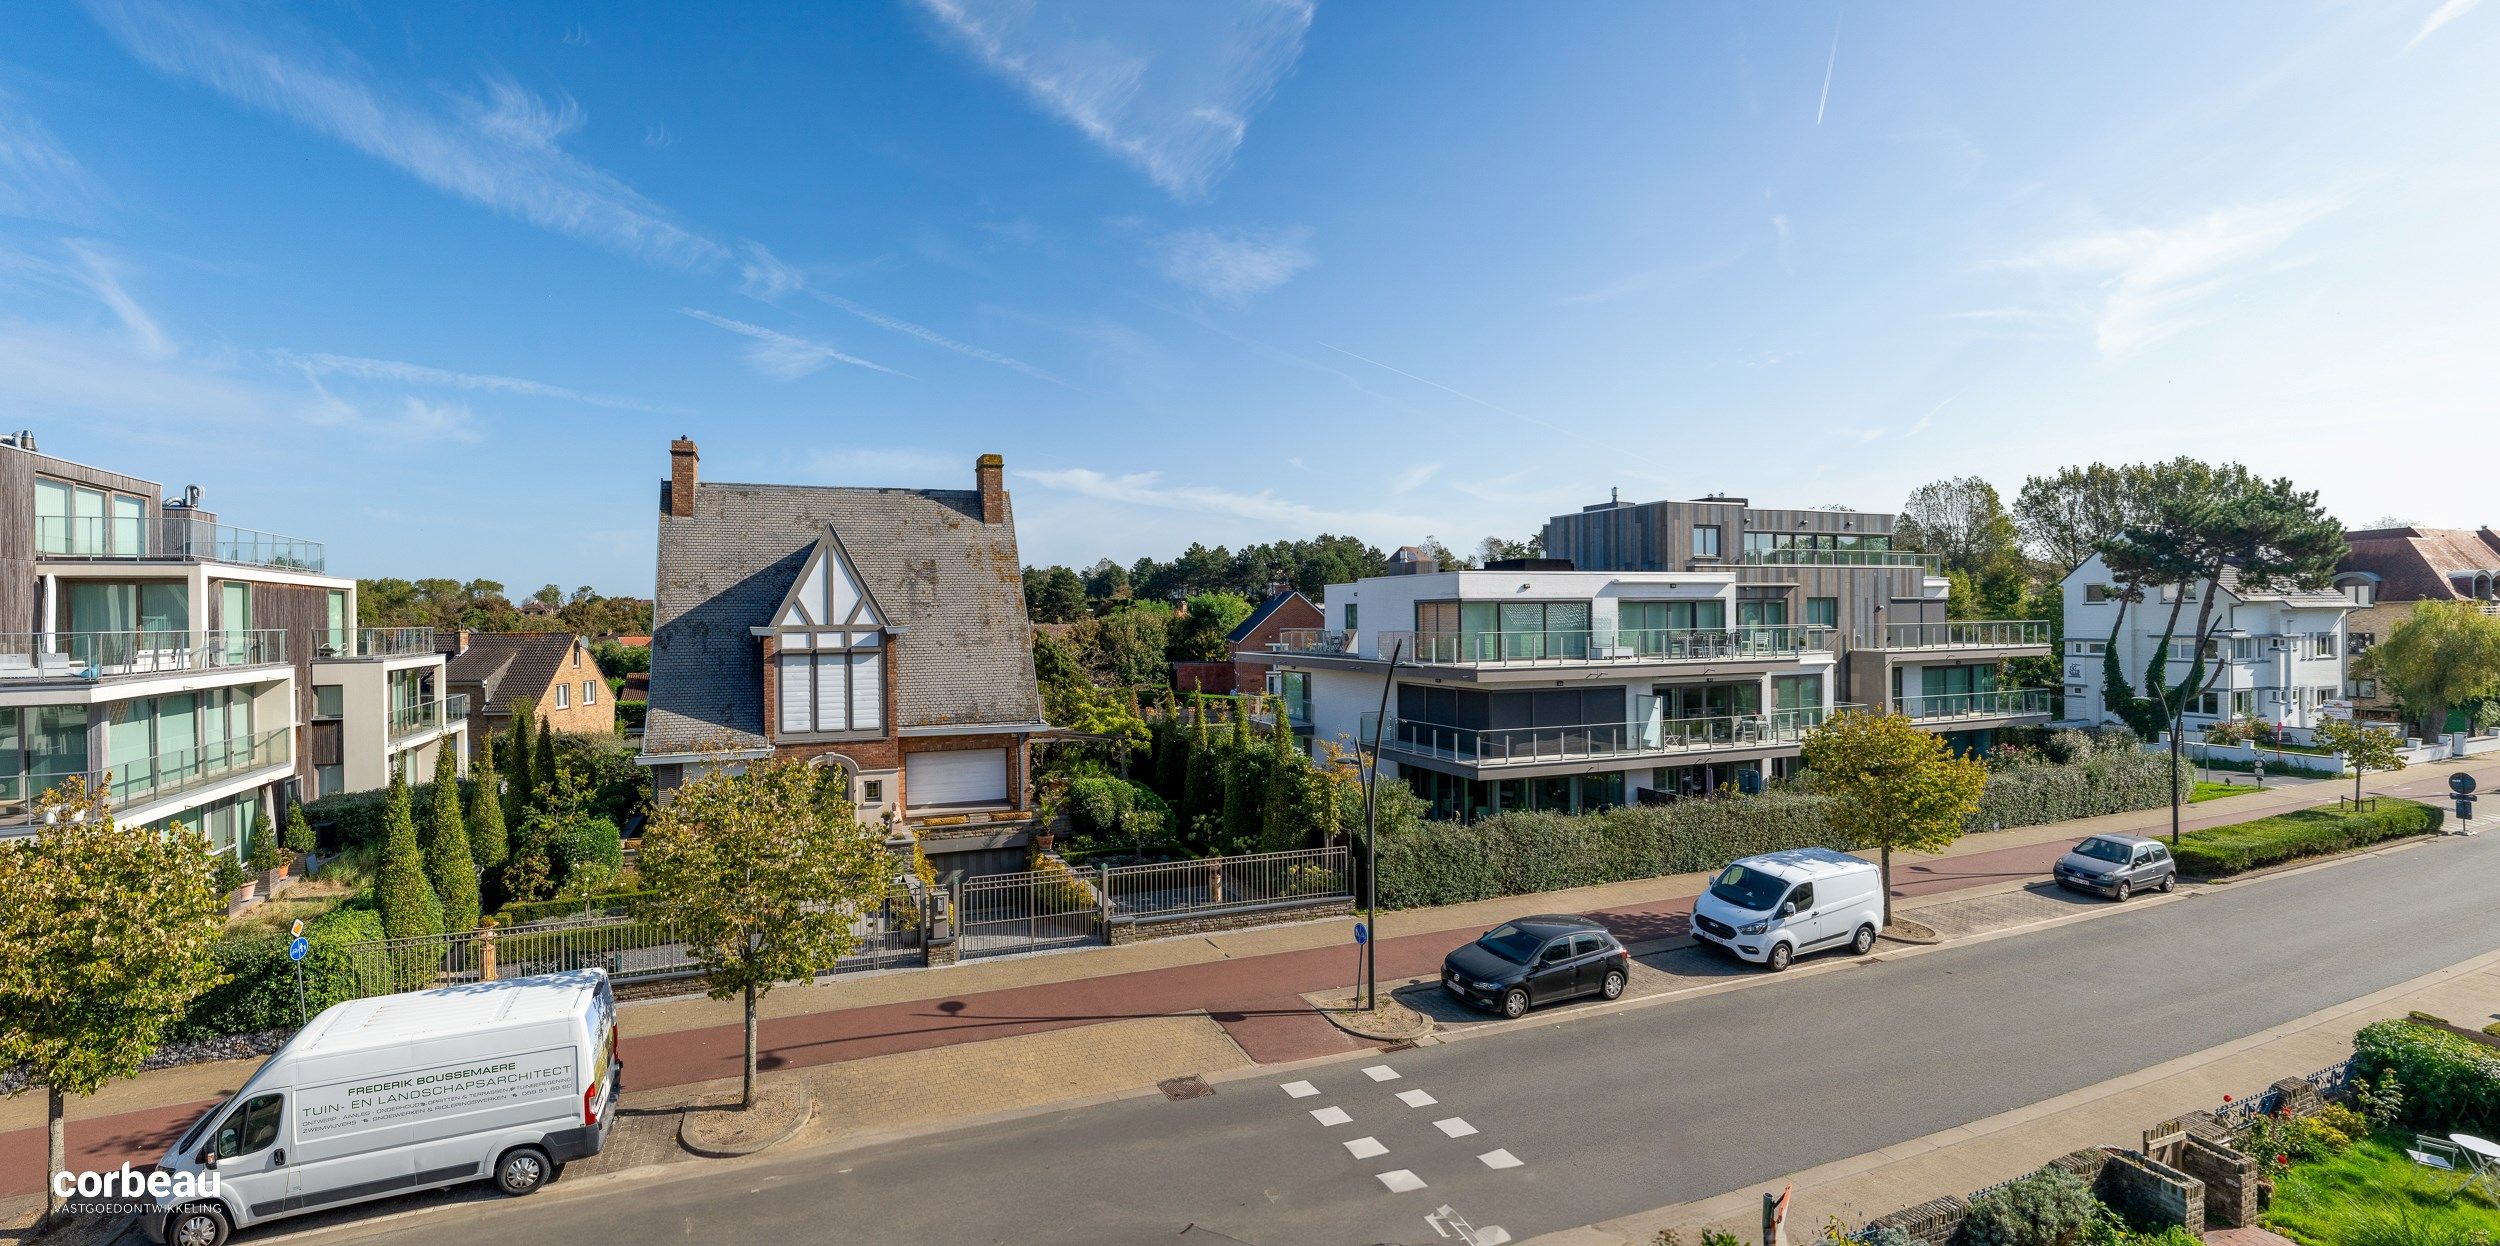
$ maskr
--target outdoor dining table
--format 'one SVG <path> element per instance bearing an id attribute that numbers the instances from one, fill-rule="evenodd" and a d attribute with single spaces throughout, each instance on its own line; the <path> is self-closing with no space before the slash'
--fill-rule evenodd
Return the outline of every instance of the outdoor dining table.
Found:
<path id="1" fill-rule="evenodd" d="M 2500 1144 L 2469 1134 L 2459 1132 L 2449 1135 L 2451 1141 L 2471 1156 L 2474 1171 L 2461 1188 L 2480 1187 L 2496 1204 L 2500 1204 Z"/>

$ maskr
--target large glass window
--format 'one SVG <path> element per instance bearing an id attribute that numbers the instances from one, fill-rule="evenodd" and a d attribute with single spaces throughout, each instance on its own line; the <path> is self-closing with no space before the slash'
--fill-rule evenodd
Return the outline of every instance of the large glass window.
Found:
<path id="1" fill-rule="evenodd" d="M 71 551 L 72 505 L 69 486 L 63 482 L 38 478 L 35 485 L 37 552 L 62 555 Z"/>
<path id="2" fill-rule="evenodd" d="M 1736 620 L 1739 628 L 1754 627 L 1785 626 L 1788 621 L 1786 600 L 1740 600 L 1736 604 Z"/>
<path id="3" fill-rule="evenodd" d="M 822 653 L 787 653 L 777 656 L 778 730 L 789 734 L 877 730 L 882 729 L 882 669 L 877 653 L 826 652 Z"/>
<path id="4" fill-rule="evenodd" d="M 313 686 L 314 702 L 314 717 L 332 719 L 343 717 L 343 686 L 334 684 L 317 684 Z"/>
<path id="5" fill-rule="evenodd" d="M 1725 603 L 1715 599 L 1694 601 L 1626 601 L 1618 607 L 1619 630 L 1626 632 L 1682 631 L 1687 630 L 1720 630 L 1725 628 Z"/>
<path id="6" fill-rule="evenodd" d="M 1774 676 L 1773 681 L 1773 705 L 1776 710 L 1787 711 L 1814 710 L 1822 706 L 1822 676 L 1818 674 Z"/>
<path id="7" fill-rule="evenodd" d="M 115 494 L 110 500 L 111 518 L 110 544 L 112 553 L 125 557 L 135 557 L 143 553 L 142 542 L 144 503 L 138 498 Z"/>
<path id="8" fill-rule="evenodd" d="M 347 613 L 348 595 L 344 590 L 332 590 L 327 593 L 326 612 L 326 644 L 335 653 L 349 653 L 351 640 Z"/>
<path id="9" fill-rule="evenodd" d="M 1838 597 L 1807 597 L 1805 601 L 1804 624 L 1809 627 L 1836 629 L 1838 624 Z"/>
<path id="10" fill-rule="evenodd" d="M 1694 526 L 1691 530 L 1691 553 L 1693 557 L 1718 558 L 1721 553 L 1722 530 L 1718 525 Z"/>

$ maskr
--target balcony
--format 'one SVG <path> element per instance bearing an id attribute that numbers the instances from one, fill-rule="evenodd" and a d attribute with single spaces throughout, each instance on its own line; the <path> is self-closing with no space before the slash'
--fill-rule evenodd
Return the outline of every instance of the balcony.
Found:
<path id="1" fill-rule="evenodd" d="M 1717 717 L 1672 719 L 1656 718 L 1613 723 L 1492 729 L 1473 729 L 1390 717 L 1381 735 L 1383 753 L 1457 762 L 1483 771 L 1578 762 L 1615 762 L 1743 750 L 1794 747 L 1832 714 L 1862 708 L 1852 705 Z M 1368 744 L 1381 716 L 1369 712 L 1360 718 L 1361 743 Z"/>
<path id="2" fill-rule="evenodd" d="M 428 627 L 397 627 L 393 628 L 358 628 L 350 632 L 332 631 L 316 656 L 322 661 L 339 661 L 429 655 L 437 654 L 435 629 Z"/>
<path id="3" fill-rule="evenodd" d="M 1359 636 L 1358 632 L 1318 629 L 1286 628 L 1278 631 L 1276 640 L 1267 645 L 1269 652 L 1345 657 L 1359 656 L 1357 650 Z"/>
<path id="4" fill-rule="evenodd" d="M 389 716 L 389 737 L 396 740 L 442 727 L 449 723 L 458 723 L 467 719 L 469 698 L 465 693 L 422 702 L 392 710 Z"/>
<path id="5" fill-rule="evenodd" d="M 286 633 L 277 630 L 194 633 L 175 631 L 0 633 L 0 685 L 12 680 L 55 680 L 90 682 L 286 663 L 287 659 Z"/>
<path id="6" fill-rule="evenodd" d="M 2050 624 L 2044 621 L 2016 620 L 1967 620 L 1946 622 L 1891 624 L 1884 629 L 1882 648 L 1895 651 L 1938 649 L 2045 647 L 2052 643 Z"/>
<path id="7" fill-rule="evenodd" d="M 2028 716 L 2049 716 L 2053 711 L 2053 689 L 2026 688 L 1902 697 L 1899 712 L 1921 724 L 1961 719 L 1995 719 Z"/>
<path id="8" fill-rule="evenodd" d="M 114 519 L 54 516 L 36 518 L 36 551 L 39 557 L 58 559 L 212 562 L 319 573 L 326 569 L 324 544 L 182 516 L 150 519 Z"/>
<path id="9" fill-rule="evenodd" d="M 0 822 L 24 822 L 35 816 L 37 798 L 74 777 L 84 778 L 91 789 L 107 793 L 117 811 L 149 804 L 256 770 L 291 765 L 291 730 L 280 728 L 243 738 L 127 761 L 111 767 L 88 770 L 35 770 L 29 773 L 0 775 Z"/>
<path id="10" fill-rule="evenodd" d="M 1755 626 L 1730 629 L 1586 630 L 1526 632 L 1379 632 L 1372 640 L 1370 653 L 1361 652 L 1360 638 L 1355 633 L 1284 629 L 1268 650 L 1278 653 L 1385 661 L 1391 652 L 1401 653 L 1403 662 L 1424 666 L 1511 667 L 1521 666 L 1778 660 L 1832 651 L 1835 633 L 1827 628 L 1796 626 Z"/>
<path id="11" fill-rule="evenodd" d="M 1894 550 L 1796 549 L 1744 550 L 1739 560 L 1742 564 L 1772 566 L 1846 566 L 1919 568 L 1932 575 L 1937 573 L 1940 563 L 1937 555 Z"/>

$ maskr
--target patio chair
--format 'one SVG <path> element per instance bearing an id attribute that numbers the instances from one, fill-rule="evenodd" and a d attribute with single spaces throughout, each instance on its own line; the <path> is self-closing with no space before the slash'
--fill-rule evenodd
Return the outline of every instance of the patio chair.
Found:
<path id="1" fill-rule="evenodd" d="M 2460 1147 L 2445 1139 L 2417 1134 L 2405 1150 L 2415 1167 L 2459 1179 L 2448 1191 L 2452 1196 L 2473 1174 L 2473 1164 Z"/>

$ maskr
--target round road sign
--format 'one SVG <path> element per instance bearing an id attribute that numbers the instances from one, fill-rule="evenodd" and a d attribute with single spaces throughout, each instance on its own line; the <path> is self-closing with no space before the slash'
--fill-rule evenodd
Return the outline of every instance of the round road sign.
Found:
<path id="1" fill-rule="evenodd" d="M 2477 785 L 2475 778 L 2469 772 L 2453 772 L 2447 781 L 2452 792 L 2459 795 L 2471 794 L 2476 791 Z"/>
<path id="2" fill-rule="evenodd" d="M 308 939 L 301 936 L 295 936 L 291 941 L 288 947 L 288 953 L 290 960 L 301 961 L 308 955 L 309 947 Z"/>

